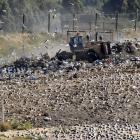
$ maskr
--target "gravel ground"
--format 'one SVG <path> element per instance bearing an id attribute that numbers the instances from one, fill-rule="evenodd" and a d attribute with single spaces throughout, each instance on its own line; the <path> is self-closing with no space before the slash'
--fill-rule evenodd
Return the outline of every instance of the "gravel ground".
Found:
<path id="1" fill-rule="evenodd" d="M 14 137 L 27 137 L 27 136 L 31 138 L 36 139 L 40 137 L 44 140 L 139 140 L 140 138 L 140 124 L 131 125 L 127 124 L 123 125 L 117 124 L 111 125 L 113 124 L 96 124 L 88 125 L 84 124 L 82 125 L 73 126 L 69 127 L 63 126 L 48 128 L 39 128 L 26 131 L 11 131 L 0 133 L 0 135 L 2 135 L 6 137 L 6 138 L 10 138 L 14 140 Z"/>
<path id="2" fill-rule="evenodd" d="M 68 129 L 71 133 L 66 132 L 67 139 L 65 135 L 58 134 L 61 140 L 65 139 L 76 140 L 85 139 L 110 140 L 129 139 L 139 140 L 139 135 L 140 129 L 139 125 L 140 119 L 140 73 L 140 69 L 131 64 L 127 63 L 122 64 L 115 66 L 110 65 L 102 67 L 101 65 L 97 66 L 92 66 L 91 64 L 83 63 L 80 70 L 74 69 L 68 72 L 66 69 L 62 69 L 55 72 L 51 72 L 45 75 L 38 71 L 34 73 L 37 79 L 35 80 L 31 80 L 21 74 L 13 79 L 4 81 L 0 81 L 1 88 L 1 92 L 0 97 L 4 99 L 5 114 L 6 119 L 16 118 L 18 120 L 24 121 L 28 121 L 32 122 L 35 127 L 54 127 L 59 130 L 61 126 L 65 128 L 63 131 Z M 50 140 L 57 139 L 57 132 L 50 132 L 49 136 L 52 138 Z M 42 133 L 37 132 L 39 136 Z M 97 127 L 98 131 L 95 130 Z"/>
<path id="3" fill-rule="evenodd" d="M 3 95 L 5 102 L 5 113 L 7 120 L 11 117 L 15 117 L 22 120 L 28 120 L 34 122 L 35 126 L 42 126 L 44 117 L 48 116 L 52 119 L 48 124 L 56 126 L 57 124 L 72 125 L 78 124 L 83 122 L 93 123 L 97 122 L 102 123 L 114 122 L 127 123 L 138 123 L 140 120 L 140 81 L 140 70 L 133 68 L 121 66 L 105 68 L 98 67 L 91 69 L 82 69 L 79 71 L 65 72 L 60 71 L 46 76 L 39 74 L 39 78 L 35 81 L 31 81 L 26 78 L 21 78 L 13 79 L 10 81 L 1 81 L 1 92 L 4 93 L 0 95 L 2 99 Z"/>

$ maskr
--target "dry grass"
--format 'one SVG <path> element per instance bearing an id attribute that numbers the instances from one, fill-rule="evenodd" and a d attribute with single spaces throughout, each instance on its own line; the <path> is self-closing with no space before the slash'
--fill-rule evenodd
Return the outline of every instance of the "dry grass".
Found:
<path id="1" fill-rule="evenodd" d="M 41 45 L 40 44 L 46 40 L 47 36 L 48 35 L 42 34 L 23 34 L 25 35 L 19 34 L 8 34 L 6 35 L 0 35 L 0 55 L 1 57 L 4 56 L 11 54 L 13 51 L 20 52 L 22 51 L 22 47 L 24 43 L 26 50 L 26 51 L 30 51 L 33 47 L 37 47 Z"/>
<path id="2" fill-rule="evenodd" d="M 44 42 L 47 40 L 50 40 L 50 45 L 53 41 L 55 43 L 59 42 L 63 42 L 63 36 L 58 34 L 59 35 L 55 36 L 55 38 L 53 34 L 42 33 L 36 34 L 26 34 L 16 33 L 14 34 L 10 34 L 2 35 L 1 33 L 0 38 L 0 57 L 7 57 L 13 53 L 11 52 L 16 52 L 17 57 L 18 56 L 21 56 L 23 53 L 23 46 L 24 44 L 25 52 L 25 53 L 29 53 L 31 54 L 35 50 L 42 46 L 42 43 L 44 46 Z"/>
<path id="3" fill-rule="evenodd" d="M 28 138 L 18 137 L 10 138 L 10 139 L 3 136 L 0 136 L 0 140 L 32 140 L 32 138 Z"/>
<path id="4" fill-rule="evenodd" d="M 139 35 L 140 37 L 140 29 L 137 29 L 137 31 L 134 31 L 134 29 L 129 29 L 125 31 L 124 35 L 126 39 L 134 40 L 132 39 L 137 38 L 139 40 L 140 40 Z"/>
<path id="5" fill-rule="evenodd" d="M 11 127 L 10 123 L 6 122 L 2 123 L 0 123 L 0 131 L 3 132 L 11 129 Z"/>

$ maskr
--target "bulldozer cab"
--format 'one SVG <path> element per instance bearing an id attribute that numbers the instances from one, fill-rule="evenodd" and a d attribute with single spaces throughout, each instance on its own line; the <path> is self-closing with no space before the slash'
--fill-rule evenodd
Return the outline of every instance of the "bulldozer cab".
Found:
<path id="1" fill-rule="evenodd" d="M 67 34 L 67 42 L 69 43 L 70 49 L 72 52 L 77 51 L 83 50 L 85 46 L 85 41 L 86 31 L 77 31 L 79 32 L 75 31 L 68 31 Z"/>
<path id="2" fill-rule="evenodd" d="M 79 50 L 83 49 L 83 40 L 82 36 L 73 36 L 75 37 L 71 37 L 70 40 L 69 44 L 70 48 L 70 49 L 74 51 L 75 50 Z"/>
<path id="3" fill-rule="evenodd" d="M 85 31 L 67 31 L 67 43 L 69 43 L 71 38 L 77 36 L 75 35 L 80 36 L 81 36 L 84 42 L 84 36 L 86 36 L 87 32 Z"/>

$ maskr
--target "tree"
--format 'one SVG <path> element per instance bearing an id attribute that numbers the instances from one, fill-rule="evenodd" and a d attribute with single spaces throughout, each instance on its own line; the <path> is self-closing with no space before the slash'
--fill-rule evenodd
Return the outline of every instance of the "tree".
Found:
<path id="1" fill-rule="evenodd" d="M 0 16 L 5 15 L 3 14 L 8 14 L 9 10 L 9 5 L 7 1 L 8 0 L 0 0 Z M 4 11 L 5 11 L 5 12 L 4 13 Z"/>
<path id="2" fill-rule="evenodd" d="M 82 0 L 84 5 L 87 6 L 94 6 L 96 4 L 96 0 Z"/>
<path id="3" fill-rule="evenodd" d="M 84 6 L 83 7 L 83 2 L 80 0 L 62 0 L 62 5 L 65 10 L 73 12 L 73 10 L 76 12 L 82 11 Z"/>
<path id="4" fill-rule="evenodd" d="M 140 9 L 140 0 L 109 0 L 104 4 L 103 9 L 105 12 L 117 12 L 115 11 L 124 12 L 136 12 L 137 9 Z"/>
<path id="5" fill-rule="evenodd" d="M 55 9 L 53 8 L 58 9 L 59 9 L 59 1 L 57 0 L 36 0 L 36 5 L 38 5 L 39 9 L 43 11 L 51 9 Z"/>
<path id="6" fill-rule="evenodd" d="M 140 9 L 140 0 L 135 0 L 131 1 L 133 0 L 128 0 L 128 11 L 130 12 L 134 11 L 133 12 L 135 11 L 135 13 L 137 9 Z"/>

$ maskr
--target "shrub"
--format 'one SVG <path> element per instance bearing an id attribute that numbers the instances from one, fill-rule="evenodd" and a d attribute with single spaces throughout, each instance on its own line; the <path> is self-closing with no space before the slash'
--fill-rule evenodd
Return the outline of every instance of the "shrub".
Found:
<path id="1" fill-rule="evenodd" d="M 24 122 L 26 123 L 21 123 L 18 125 L 17 130 L 27 130 L 32 128 L 32 124 L 29 122 Z"/>
<path id="2" fill-rule="evenodd" d="M 42 137 L 38 137 L 37 140 L 43 140 L 43 138 Z"/>
<path id="3" fill-rule="evenodd" d="M 15 137 L 14 140 L 32 140 L 32 138 L 27 138 L 19 137 Z"/>
<path id="4" fill-rule="evenodd" d="M 17 129 L 18 128 L 18 124 L 19 124 L 14 118 L 11 122 L 11 125 L 12 129 Z"/>
<path id="5" fill-rule="evenodd" d="M 29 122 L 20 122 L 14 119 L 12 120 L 11 121 L 11 125 L 12 129 L 19 130 L 25 130 L 32 129 L 32 124 Z"/>

